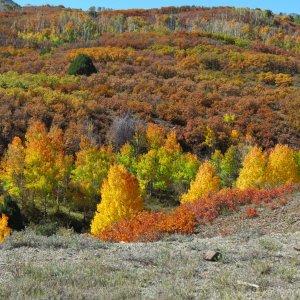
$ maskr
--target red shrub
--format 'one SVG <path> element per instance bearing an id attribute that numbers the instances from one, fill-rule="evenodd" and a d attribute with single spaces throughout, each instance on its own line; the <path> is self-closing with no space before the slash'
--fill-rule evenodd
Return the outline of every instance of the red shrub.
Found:
<path id="1" fill-rule="evenodd" d="M 269 202 L 273 199 L 283 195 L 291 191 L 291 186 L 270 190 L 260 190 L 250 189 L 242 191 L 238 189 L 225 189 L 217 193 L 211 195 L 206 198 L 200 199 L 192 203 L 186 203 L 181 205 L 170 214 L 147 212 L 140 212 L 130 219 L 124 220 L 105 229 L 101 235 L 101 239 L 106 241 L 115 242 L 123 241 L 126 242 L 145 242 L 157 240 L 167 235 L 175 233 L 182 234 L 187 234 L 194 233 L 197 225 L 213 221 L 224 211 L 234 212 L 239 210 L 240 206 L 245 206 L 245 218 L 253 218 L 258 216 L 256 208 L 249 205 L 262 205 L 265 203 L 269 203 L 269 208 L 274 209 L 277 205 Z M 278 201 L 284 202 L 282 196 Z"/>
<path id="2" fill-rule="evenodd" d="M 255 207 L 247 206 L 245 207 L 246 217 L 247 218 L 254 218 L 258 216 L 258 215 L 257 211 Z"/>

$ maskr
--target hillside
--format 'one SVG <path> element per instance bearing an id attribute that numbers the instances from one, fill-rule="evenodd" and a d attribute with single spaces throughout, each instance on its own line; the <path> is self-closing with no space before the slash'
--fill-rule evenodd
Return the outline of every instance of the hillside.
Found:
<path id="1" fill-rule="evenodd" d="M 0 299 L 273 299 L 300 299 L 300 14 L 275 14 L 269 10 L 243 8 L 186 6 L 143 10 L 113 10 L 93 7 L 86 11 L 50 5 L 17 7 L 13 1 L 0 1 Z"/>
<path id="2" fill-rule="evenodd" d="M 92 220 L 97 216 L 96 209 L 110 212 L 104 218 L 112 223 L 123 220 L 128 240 L 140 238 L 132 235 L 130 217 L 138 215 L 133 221 L 138 232 L 140 220 L 154 230 L 154 240 L 159 237 L 160 225 L 163 232 L 194 232 L 195 216 L 203 221 L 215 219 L 223 209 L 236 210 L 239 205 L 248 205 L 249 214 L 255 214 L 261 197 L 267 202 L 280 192 L 284 185 L 300 182 L 300 92 L 300 28 L 298 15 L 275 14 L 269 10 L 227 7 L 207 7 L 188 6 L 141 10 L 125 10 L 91 9 L 87 11 L 56 6 L 44 5 L 0 12 L 0 192 L 0 210 L 10 213 L 9 205 L 20 211 L 18 229 L 31 225 L 72 227 L 78 232 L 89 231 Z M 120 230 L 111 227 L 105 239 L 115 241 Z M 197 201 L 196 206 L 188 207 L 185 202 Z M 122 208 L 110 211 L 112 202 Z M 95 222 L 95 233 L 104 220 Z"/>
<path id="3" fill-rule="evenodd" d="M 7 240 L 6 244 L 0 246 L 0 276 L 1 280 L 0 297 L 7 299 L 45 299 L 51 297 L 57 299 L 99 299 L 99 295 L 106 299 L 231 299 L 235 298 L 244 299 L 298 299 L 300 287 L 300 259 L 299 255 L 300 245 L 299 224 L 299 193 L 290 196 L 286 206 L 273 210 L 262 210 L 256 219 L 242 219 L 238 217 L 224 216 L 222 220 L 222 229 L 239 228 L 233 235 L 224 237 L 220 235 L 219 222 L 208 225 L 197 234 L 186 236 L 173 236 L 155 243 L 116 244 L 102 243 L 85 235 L 75 235 L 68 231 L 63 231 L 58 235 L 50 237 L 37 236 L 32 232 L 16 233 Z M 204 256 L 207 251 L 218 249 L 223 254 L 222 259 L 217 262 L 204 261 Z M 205 232 L 209 232 L 210 238 L 204 238 Z"/>
<path id="4" fill-rule="evenodd" d="M 266 149 L 280 143 L 298 148 L 300 143 L 299 128 L 299 37 L 300 27 L 295 16 L 276 15 L 269 11 L 230 8 L 226 7 L 209 8 L 197 7 L 173 7 L 149 10 L 101 11 L 94 14 L 60 7 L 43 6 L 39 7 L 25 7 L 19 12 L 1 12 L 0 17 L 0 73 L 1 100 L 0 109 L 8 112 L 0 123 L 5 130 L 0 133 L 1 153 L 16 134 L 23 138 L 31 119 L 41 120 L 49 127 L 57 126 L 63 129 L 69 153 L 73 153 L 79 147 L 79 136 L 87 132 L 87 123 L 93 127 L 93 135 L 104 143 L 108 143 L 108 129 L 115 118 L 129 111 L 139 119 L 159 124 L 168 128 L 176 128 L 182 147 L 204 157 L 210 152 L 205 144 L 206 126 L 213 130 L 215 146 L 224 151 L 231 145 L 230 134 L 233 129 L 238 131 L 240 140 L 244 143 L 256 143 Z M 91 56 L 99 73 L 72 81 L 66 77 L 68 66 L 78 53 L 85 53 Z M 8 71 L 36 74 L 43 74 L 43 91 L 36 89 L 41 80 L 38 75 L 28 79 L 32 83 L 27 82 L 24 76 L 17 77 Z M 234 125 L 224 122 L 224 114 L 237 116 Z M 21 88 L 25 101 L 20 102 L 14 92 L 15 88 Z M 47 81 L 55 80 L 52 75 L 62 78 L 59 84 L 47 86 Z M 68 142 L 68 135 L 72 135 L 72 143 Z"/>
<path id="5" fill-rule="evenodd" d="M 11 0 L 0 0 L 0 11 L 5 11 L 14 10 L 20 8 L 20 6 L 18 4 Z"/>

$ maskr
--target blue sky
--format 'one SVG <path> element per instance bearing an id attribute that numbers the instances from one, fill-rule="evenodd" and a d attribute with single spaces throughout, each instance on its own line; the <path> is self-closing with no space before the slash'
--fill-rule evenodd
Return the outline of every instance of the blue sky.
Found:
<path id="1" fill-rule="evenodd" d="M 26 4 L 37 5 L 47 4 L 54 5 L 63 5 L 67 7 L 87 9 L 91 6 L 98 6 L 116 9 L 137 8 L 150 8 L 166 6 L 196 5 L 199 6 L 229 6 L 244 7 L 270 9 L 277 13 L 281 12 L 288 13 L 300 13 L 300 0 L 177 0 L 173 1 L 169 0 L 156 0 L 152 1 L 148 0 L 131 0 L 127 1 L 107 0 L 69 0 L 65 1 L 59 0 L 16 0 L 17 3 L 21 5 L 28 5 Z"/>

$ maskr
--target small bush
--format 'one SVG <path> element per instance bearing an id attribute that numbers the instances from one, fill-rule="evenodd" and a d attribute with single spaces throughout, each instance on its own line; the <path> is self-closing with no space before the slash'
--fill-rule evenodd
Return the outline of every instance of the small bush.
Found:
<path id="1" fill-rule="evenodd" d="M 59 227 L 58 223 L 52 222 L 48 222 L 50 223 L 45 223 L 37 225 L 34 228 L 35 233 L 38 235 L 46 236 L 48 237 L 56 234 L 59 229 Z"/>
<path id="2" fill-rule="evenodd" d="M 247 218 L 254 218 L 258 216 L 258 215 L 257 211 L 255 207 L 247 206 L 245 207 L 246 217 Z"/>
<path id="3" fill-rule="evenodd" d="M 217 55 L 216 54 L 208 53 L 210 54 L 206 53 L 202 55 L 200 59 L 201 63 L 204 65 L 205 69 L 213 70 L 217 71 L 222 69 L 221 63 Z"/>
<path id="4" fill-rule="evenodd" d="M 97 70 L 94 65 L 91 58 L 88 56 L 84 54 L 79 54 L 70 65 L 67 73 L 70 75 L 84 75 L 88 76 L 94 73 L 97 73 Z"/>

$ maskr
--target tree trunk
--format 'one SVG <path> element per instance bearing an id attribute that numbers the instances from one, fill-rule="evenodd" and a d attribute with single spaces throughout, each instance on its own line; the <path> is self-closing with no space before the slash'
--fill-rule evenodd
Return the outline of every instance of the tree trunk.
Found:
<path id="1" fill-rule="evenodd" d="M 44 212 L 44 219 L 46 219 L 47 213 L 47 196 L 44 196 L 43 200 Z"/>

